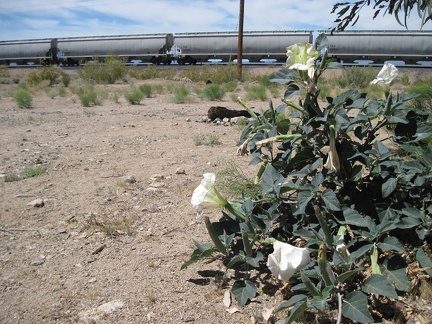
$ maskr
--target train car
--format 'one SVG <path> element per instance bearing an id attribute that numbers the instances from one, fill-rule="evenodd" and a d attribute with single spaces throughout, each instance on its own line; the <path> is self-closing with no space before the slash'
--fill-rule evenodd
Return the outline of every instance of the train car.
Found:
<path id="1" fill-rule="evenodd" d="M 13 64 L 43 64 L 49 62 L 52 56 L 51 51 L 52 43 L 56 42 L 51 39 L 39 39 L 35 40 L 0 41 L 0 62 L 8 65 Z"/>
<path id="2" fill-rule="evenodd" d="M 145 62 L 150 62 L 155 64 L 162 63 L 168 64 L 172 61 L 167 53 L 173 45 L 173 34 L 144 34 L 140 35 L 103 36 L 95 37 L 80 37 L 58 38 L 58 47 L 64 56 L 64 65 L 76 65 L 92 59 L 96 55 L 99 59 L 103 59 L 111 55 L 116 55 L 123 58 L 128 62 L 135 60 Z"/>
<path id="3" fill-rule="evenodd" d="M 232 61 L 237 57 L 238 41 L 238 32 L 201 32 L 199 33 L 179 33 L 175 34 L 175 45 L 181 49 L 182 57 L 177 60 L 181 64 L 185 63 L 194 64 L 197 62 L 206 62 L 212 59 L 217 59 L 226 62 Z M 293 44 L 301 42 L 312 42 L 313 35 L 311 31 L 245 31 L 243 37 L 243 59 L 247 59 L 251 62 L 258 62 L 264 59 L 273 59 L 279 62 L 286 61 L 286 47 Z"/>
<path id="4" fill-rule="evenodd" d="M 420 61 L 432 61 L 432 31 L 367 31 L 364 30 L 360 31 L 347 31 L 330 33 L 330 31 L 319 31 L 327 36 L 329 44 L 329 55 L 345 63 L 351 63 L 357 60 L 369 60 L 380 64 L 387 60 L 398 61 L 403 61 L 407 64 L 414 64 Z"/>

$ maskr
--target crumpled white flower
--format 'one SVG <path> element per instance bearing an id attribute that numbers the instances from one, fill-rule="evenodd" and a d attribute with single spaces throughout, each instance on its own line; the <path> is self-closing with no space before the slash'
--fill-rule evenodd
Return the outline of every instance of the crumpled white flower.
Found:
<path id="1" fill-rule="evenodd" d="M 340 168 L 340 162 L 338 154 L 336 148 L 336 140 L 335 142 L 336 133 L 334 124 L 330 125 L 330 148 L 327 159 L 326 163 L 324 164 L 324 168 L 329 169 L 327 170 L 338 171 Z"/>
<path id="2" fill-rule="evenodd" d="M 197 217 L 199 217 L 204 209 L 213 209 L 226 207 L 228 203 L 226 199 L 221 196 L 215 187 L 216 174 L 212 173 L 204 173 L 200 184 L 194 191 L 192 195 L 191 202 L 192 206 L 196 209 L 197 213 Z"/>
<path id="3" fill-rule="evenodd" d="M 371 85 L 381 83 L 389 85 L 398 75 L 398 70 L 393 64 L 386 62 L 383 67 L 374 80 L 370 82 Z"/>
<path id="4" fill-rule="evenodd" d="M 275 241 L 273 244 L 274 252 L 268 256 L 267 265 L 273 275 L 277 276 L 277 278 L 281 280 L 288 281 L 296 272 L 301 270 L 306 267 L 310 260 L 310 254 L 307 248 L 299 248 L 283 242 Z"/>
<path id="5" fill-rule="evenodd" d="M 350 255 L 349 250 L 348 252 L 347 246 L 343 243 L 336 245 L 336 251 L 337 251 L 342 254 L 343 257 L 346 262 L 349 259 Z"/>
<path id="6" fill-rule="evenodd" d="M 315 73 L 315 62 L 319 55 L 320 54 L 311 43 L 298 43 L 287 47 L 287 56 L 286 67 L 290 69 L 304 70 L 308 70 L 308 76 L 312 79 Z"/>

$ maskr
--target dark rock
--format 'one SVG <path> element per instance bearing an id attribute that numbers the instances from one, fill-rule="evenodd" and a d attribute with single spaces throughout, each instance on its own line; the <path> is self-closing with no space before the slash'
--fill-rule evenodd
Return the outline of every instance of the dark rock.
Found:
<path id="1" fill-rule="evenodd" d="M 218 118 L 222 120 L 225 118 L 230 118 L 239 117 L 243 116 L 248 118 L 251 117 L 248 111 L 244 110 L 231 110 L 225 107 L 217 106 L 212 106 L 208 111 L 208 117 L 210 120 L 214 120 Z"/>

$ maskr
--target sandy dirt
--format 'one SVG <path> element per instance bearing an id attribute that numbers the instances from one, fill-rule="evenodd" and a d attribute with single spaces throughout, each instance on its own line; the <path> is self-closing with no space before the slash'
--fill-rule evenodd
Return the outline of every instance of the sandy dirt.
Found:
<path id="1" fill-rule="evenodd" d="M 210 242 L 204 224 L 195 222 L 195 212 L 190 204 L 191 194 L 205 172 L 217 172 L 232 160 L 252 177 L 255 170 L 248 166 L 250 157 L 236 157 L 236 146 L 241 130 L 238 126 L 224 126 L 200 122 L 212 105 L 221 105 L 233 109 L 241 109 L 227 94 L 222 102 L 206 101 L 195 96 L 193 103 L 173 104 L 170 93 L 156 94 L 137 105 L 129 105 L 123 97 L 117 102 L 107 99 L 99 106 L 83 108 L 77 96 L 69 93 L 64 97 L 57 96 L 52 99 L 42 90 L 34 95 L 32 109 L 20 109 L 8 93 L 17 85 L 0 84 L 0 117 L 0 195 L 0 323 L 252 323 L 254 318 L 259 319 L 265 309 L 277 306 L 283 300 L 275 280 L 267 278 L 274 289 L 264 291 L 261 284 L 259 297 L 242 309 L 234 302 L 229 308 L 222 302 L 225 289 L 218 279 L 225 269 L 219 261 L 197 263 L 182 271 L 180 267 L 190 256 L 194 248 L 192 241 Z M 17 181 L 4 182 L 6 175 L 22 173 L 27 166 L 47 168 L 45 174 Z M 216 134 L 223 144 L 212 146 L 195 146 L 195 136 Z M 12 77 L 24 79 L 29 70 L 11 70 Z M 105 86 L 107 92 L 129 88 L 128 84 Z M 268 106 L 267 102 L 251 102 L 257 111 Z M 39 208 L 28 204 L 39 198 L 45 204 Z M 218 219 L 219 212 L 208 214 L 214 219 Z"/>

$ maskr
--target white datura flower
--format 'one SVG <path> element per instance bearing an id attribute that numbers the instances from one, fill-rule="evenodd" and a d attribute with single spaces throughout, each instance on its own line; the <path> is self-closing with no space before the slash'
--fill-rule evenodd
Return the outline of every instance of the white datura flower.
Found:
<path id="1" fill-rule="evenodd" d="M 299 43 L 287 47 L 287 56 L 286 67 L 290 69 L 304 70 L 308 71 L 308 76 L 312 79 L 315 73 L 315 62 L 319 55 L 320 54 L 311 43 Z"/>
<path id="2" fill-rule="evenodd" d="M 397 76 L 398 74 L 398 70 L 393 64 L 389 63 L 385 63 L 383 67 L 374 80 L 370 82 L 371 86 L 373 84 L 377 84 L 382 83 L 387 85 L 391 83 Z"/>
<path id="3" fill-rule="evenodd" d="M 268 256 L 267 265 L 270 270 L 277 278 L 281 280 L 288 281 L 296 272 L 301 270 L 306 267 L 310 260 L 310 254 L 307 248 L 299 248 L 276 240 L 273 244 L 274 252 Z"/>
<path id="4" fill-rule="evenodd" d="M 191 202 L 192 206 L 196 209 L 197 213 L 197 217 L 201 215 L 204 209 L 214 209 L 227 207 L 228 201 L 221 196 L 215 187 L 216 174 L 212 173 L 204 173 L 200 184 L 194 191 L 192 195 Z"/>

